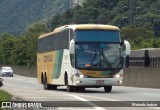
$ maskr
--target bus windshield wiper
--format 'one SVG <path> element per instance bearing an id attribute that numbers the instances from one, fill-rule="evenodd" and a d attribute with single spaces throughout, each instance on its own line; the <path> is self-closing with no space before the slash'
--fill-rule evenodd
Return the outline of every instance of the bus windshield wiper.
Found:
<path id="1" fill-rule="evenodd" d="M 109 68 L 112 68 L 112 66 L 109 61 L 108 59 L 104 54 L 104 50 L 102 48 L 100 51 L 100 65 L 102 65 L 102 63 L 101 56 L 102 56 L 104 60 L 102 60 L 106 63 L 104 64 L 107 64 Z"/>
<path id="2" fill-rule="evenodd" d="M 90 64 L 91 64 L 92 67 L 93 63 L 97 56 L 97 52 L 95 48 L 95 51 L 93 52 L 95 52 Z"/>

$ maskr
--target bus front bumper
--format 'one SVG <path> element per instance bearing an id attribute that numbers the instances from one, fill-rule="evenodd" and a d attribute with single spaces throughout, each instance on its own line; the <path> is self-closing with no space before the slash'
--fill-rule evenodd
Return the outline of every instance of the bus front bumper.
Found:
<path id="1" fill-rule="evenodd" d="M 76 78 L 76 80 L 74 84 L 74 86 L 92 86 L 90 87 L 94 86 L 96 87 L 111 86 L 118 86 L 122 85 L 122 77 L 118 77 L 120 78 Z"/>

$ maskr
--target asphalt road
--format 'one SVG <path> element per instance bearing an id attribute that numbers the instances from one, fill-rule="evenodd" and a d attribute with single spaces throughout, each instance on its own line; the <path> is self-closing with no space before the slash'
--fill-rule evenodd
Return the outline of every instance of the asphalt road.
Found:
<path id="1" fill-rule="evenodd" d="M 159 106 L 160 102 L 154 102 L 156 101 L 160 101 L 160 89 L 142 88 L 128 87 L 118 86 L 114 86 L 111 93 L 105 93 L 103 88 L 88 88 L 83 92 L 74 92 L 70 93 L 66 91 L 66 87 L 60 87 L 59 86 L 57 90 L 43 90 L 43 89 L 42 85 L 38 84 L 38 82 L 36 78 L 32 78 L 20 76 L 18 75 L 14 75 L 14 77 L 3 77 L 4 81 L 3 80 L 4 86 L 0 88 L 1 89 L 6 91 L 13 95 L 16 100 L 18 99 L 19 101 L 23 100 L 28 101 L 52 101 L 52 105 L 54 100 L 55 101 L 64 101 L 63 105 L 76 102 L 83 102 L 84 100 L 84 103 L 80 103 L 79 107 L 58 107 L 58 109 L 79 110 L 83 109 L 86 110 L 136 110 L 160 110 L 160 107 L 155 107 L 157 106 L 152 107 L 146 106 L 148 107 L 121 107 L 123 104 L 127 103 L 131 104 L 128 101 L 143 101 L 139 104 L 144 104 L 148 103 L 144 101 L 155 101 L 153 102 Z M 120 102 L 120 107 L 113 107 L 111 106 L 115 103 L 111 101 L 118 101 Z M 99 106 L 99 103 L 103 105 L 107 104 L 105 107 Z M 76 104 L 70 104 L 74 106 Z M 108 103 L 104 102 L 109 101 Z M 81 106 L 85 106 L 86 107 L 81 107 Z M 126 101 L 127 102 L 124 102 L 122 101 Z"/>

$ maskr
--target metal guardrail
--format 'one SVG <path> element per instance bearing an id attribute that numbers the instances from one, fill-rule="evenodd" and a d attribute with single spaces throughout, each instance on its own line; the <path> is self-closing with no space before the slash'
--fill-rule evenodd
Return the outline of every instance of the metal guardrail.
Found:
<path id="1" fill-rule="evenodd" d="M 133 51 L 132 50 L 131 55 L 129 59 L 129 67 L 160 67 L 160 49 L 156 49 L 154 50 L 139 50 Z"/>

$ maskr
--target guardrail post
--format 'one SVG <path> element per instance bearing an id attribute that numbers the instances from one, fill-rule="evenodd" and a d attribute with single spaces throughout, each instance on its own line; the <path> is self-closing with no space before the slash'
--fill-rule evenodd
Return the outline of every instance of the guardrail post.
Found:
<path id="1" fill-rule="evenodd" d="M 151 66 L 150 65 L 150 61 L 149 52 L 148 50 L 145 50 L 145 55 L 144 53 L 145 60 L 144 58 L 145 62 L 144 60 L 145 63 L 144 66 L 147 67 Z"/>

